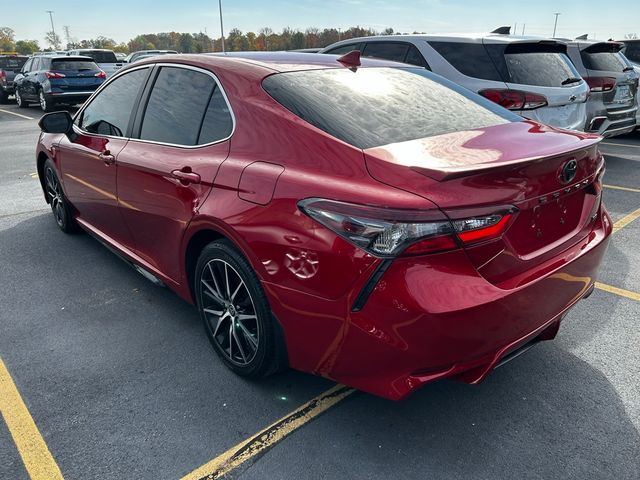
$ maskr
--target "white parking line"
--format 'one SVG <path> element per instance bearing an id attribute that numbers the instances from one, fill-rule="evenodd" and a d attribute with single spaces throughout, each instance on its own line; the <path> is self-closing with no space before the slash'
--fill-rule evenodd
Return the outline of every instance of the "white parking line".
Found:
<path id="1" fill-rule="evenodd" d="M 34 118 L 21 114 L 6 110 L 2 109 L 0 109 L 0 112 L 6 113 L 12 115 L 26 119 L 30 120 L 34 120 Z"/>
<path id="2" fill-rule="evenodd" d="M 603 142 L 602 145 L 606 145 L 617 146 L 633 148 L 640 148 L 640 145 L 629 144 L 617 143 L 607 142 Z"/>

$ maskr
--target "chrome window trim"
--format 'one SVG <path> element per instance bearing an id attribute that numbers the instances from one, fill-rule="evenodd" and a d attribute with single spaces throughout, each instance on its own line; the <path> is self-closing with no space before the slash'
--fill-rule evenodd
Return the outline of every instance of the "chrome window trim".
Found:
<path id="1" fill-rule="evenodd" d="M 196 145 L 190 145 L 176 144 L 151 140 L 147 140 L 138 138 L 129 138 L 130 141 L 135 142 L 161 145 L 166 146 L 189 149 L 194 149 L 207 147 L 227 141 L 232 137 L 236 129 L 236 118 L 226 93 L 220 81 L 214 73 L 205 69 L 189 65 L 174 63 L 164 62 L 153 64 L 159 67 L 176 67 L 191 70 L 211 76 L 222 93 L 224 100 L 228 107 L 232 122 L 232 129 L 230 133 L 227 137 L 209 143 Z M 154 88 L 151 88 L 147 103 Z M 144 114 L 140 125 L 142 126 L 144 119 Z M 146 112 L 146 104 L 145 106 L 145 114 Z"/>

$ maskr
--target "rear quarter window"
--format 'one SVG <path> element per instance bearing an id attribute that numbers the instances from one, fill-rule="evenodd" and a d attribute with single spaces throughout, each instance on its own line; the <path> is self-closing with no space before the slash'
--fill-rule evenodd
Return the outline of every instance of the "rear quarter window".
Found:
<path id="1" fill-rule="evenodd" d="M 492 126 L 521 120 L 521 118 L 472 92 L 432 74 L 424 68 L 359 68 L 355 72 L 345 69 L 329 69 L 281 73 L 272 75 L 263 80 L 263 87 L 274 99 L 290 111 L 310 124 L 347 143 L 363 149 L 454 132 Z"/>
<path id="2" fill-rule="evenodd" d="M 501 77 L 488 54 L 483 44 L 479 43 L 449 42 L 428 41 L 429 45 L 435 49 L 439 54 L 457 70 L 466 76 L 488 80 L 497 81 L 502 81 Z"/>

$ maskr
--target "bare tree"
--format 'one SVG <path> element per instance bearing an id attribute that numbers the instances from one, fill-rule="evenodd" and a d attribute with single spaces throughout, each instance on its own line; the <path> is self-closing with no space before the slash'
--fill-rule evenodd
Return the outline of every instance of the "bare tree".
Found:
<path id="1" fill-rule="evenodd" d="M 46 42 L 50 45 L 53 50 L 59 50 L 61 47 L 61 40 L 58 34 L 57 35 L 54 31 L 50 31 L 45 34 L 45 38 Z"/>
<path id="2" fill-rule="evenodd" d="M 623 37 L 627 40 L 635 40 L 640 38 L 637 33 L 628 33 Z"/>

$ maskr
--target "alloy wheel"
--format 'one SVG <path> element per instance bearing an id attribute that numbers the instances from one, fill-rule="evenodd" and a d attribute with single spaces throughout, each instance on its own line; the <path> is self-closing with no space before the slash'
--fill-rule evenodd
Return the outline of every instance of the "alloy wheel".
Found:
<path id="1" fill-rule="evenodd" d="M 56 221 L 60 227 L 64 227 L 65 216 L 62 192 L 59 183 L 55 174 L 51 168 L 47 167 L 45 170 L 45 177 L 46 191 Z"/>
<path id="2" fill-rule="evenodd" d="M 45 97 L 42 91 L 40 91 L 39 95 L 40 105 L 42 110 L 46 112 L 47 110 L 47 102 Z"/>
<path id="3" fill-rule="evenodd" d="M 254 358 L 258 350 L 260 339 L 260 330 L 255 306 L 248 288 L 238 272 L 226 261 L 219 259 L 213 259 L 206 264 L 201 273 L 200 303 L 213 338 L 220 350 L 233 363 L 240 366 L 248 365 Z"/>
<path id="4" fill-rule="evenodd" d="M 22 107 L 22 99 L 16 87 L 15 93 L 14 91 L 16 102 L 16 104 L 19 106 L 17 107 Z"/>

